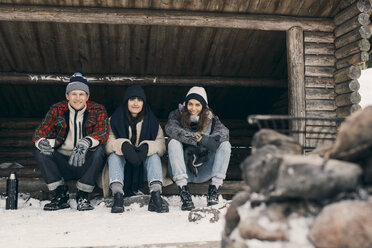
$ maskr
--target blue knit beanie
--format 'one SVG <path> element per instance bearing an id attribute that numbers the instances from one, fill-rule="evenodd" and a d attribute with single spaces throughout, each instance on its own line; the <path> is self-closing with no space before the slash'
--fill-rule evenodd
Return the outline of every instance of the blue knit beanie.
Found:
<path id="1" fill-rule="evenodd" d="M 88 95 L 90 94 L 89 91 L 88 83 L 86 78 L 84 75 L 83 71 L 79 70 L 73 74 L 69 81 L 69 83 L 66 88 L 66 94 L 67 94 L 71 91 L 76 90 L 80 90 L 85 91 Z"/>

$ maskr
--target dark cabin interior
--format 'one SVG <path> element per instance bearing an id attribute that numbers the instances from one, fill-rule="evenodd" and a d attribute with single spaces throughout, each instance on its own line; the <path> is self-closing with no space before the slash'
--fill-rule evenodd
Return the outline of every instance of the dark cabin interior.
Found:
<path id="1" fill-rule="evenodd" d="M 17 72 L 29 74 L 60 74 L 69 75 L 80 68 L 88 75 L 126 75 L 132 77 L 139 77 L 143 75 L 157 77 L 174 77 L 174 85 L 144 85 L 151 106 L 160 119 L 166 120 L 169 112 L 180 104 L 192 84 L 186 86 L 176 80 L 181 77 L 194 78 L 193 85 L 200 85 L 197 79 L 205 77 L 216 77 L 221 78 L 287 80 L 286 43 L 285 32 L 278 32 L 243 30 L 232 30 L 212 28 L 194 28 L 176 27 L 103 25 L 36 23 L 0 23 L 0 30 L 4 37 L 12 37 L 12 42 L 4 42 L 6 56 L 1 61 L 2 72 Z M 278 87 L 259 87 L 228 85 L 205 85 L 208 94 L 210 106 L 221 119 L 234 119 L 245 120 L 248 114 L 256 114 L 285 113 L 285 105 L 280 109 L 275 105 L 288 90 L 278 81 Z M 65 84 L 34 85 L 1 84 L 2 97 L 0 98 L 1 118 L 43 118 L 50 105 L 64 98 Z M 99 85 L 90 84 L 91 92 L 91 99 L 105 105 L 110 115 L 121 102 L 126 86 L 113 84 Z M 13 101 L 19 97 L 20 101 Z"/>
<path id="2" fill-rule="evenodd" d="M 164 124 L 170 111 L 178 107 L 190 87 L 196 85 L 204 86 L 208 92 L 209 105 L 229 129 L 233 151 L 226 180 L 241 180 L 240 163 L 250 152 L 249 146 L 255 130 L 246 122 L 249 114 L 288 114 L 288 81 L 286 31 L 273 31 L 269 29 L 256 29 L 224 28 L 222 23 L 217 23 L 216 27 L 199 26 L 191 21 L 194 14 L 203 22 L 207 16 L 230 15 L 239 17 L 252 15 L 259 19 L 261 15 L 272 16 L 331 19 L 342 9 L 350 5 L 350 1 L 343 0 L 327 1 L 312 0 L 299 2 L 294 0 L 234 1 L 156 1 L 81 1 L 5 0 L 1 4 L 11 14 L 0 22 L 0 163 L 16 162 L 30 169 L 30 173 L 22 172 L 25 177 L 34 178 L 39 177 L 38 183 L 31 180 L 27 187 L 40 188 L 43 182 L 37 171 L 33 155 L 34 145 L 31 140 L 32 133 L 52 104 L 64 99 L 64 94 L 67 81 L 40 80 L 36 81 L 31 78 L 42 76 L 67 79 L 77 70 L 82 69 L 88 77 L 108 77 L 127 78 L 116 81 L 90 82 L 91 99 L 104 105 L 110 116 L 120 103 L 128 85 L 140 84 L 144 87 L 149 102 L 154 112 Z M 103 20 L 96 21 L 91 18 L 86 22 L 84 15 L 79 15 L 91 7 L 89 13 L 94 16 L 123 10 L 135 13 L 129 20 L 140 24 L 120 24 L 120 16 L 117 23 L 108 24 Z M 173 13 L 173 23 L 177 23 L 179 15 L 181 21 L 177 24 L 148 25 L 135 17 L 139 14 L 151 19 L 152 15 L 165 17 L 162 21 L 167 22 L 167 13 Z M 54 15 L 65 14 L 76 21 L 61 19 L 49 22 L 42 16 L 49 11 Z M 14 21 L 12 14 L 14 9 L 20 19 Z"/>

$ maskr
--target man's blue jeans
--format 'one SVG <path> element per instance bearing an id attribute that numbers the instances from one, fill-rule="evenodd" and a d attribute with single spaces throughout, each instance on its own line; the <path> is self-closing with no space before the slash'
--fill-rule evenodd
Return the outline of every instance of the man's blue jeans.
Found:
<path id="1" fill-rule="evenodd" d="M 173 179 L 179 187 L 185 185 L 189 182 L 196 183 L 202 183 L 207 181 L 212 178 L 216 178 L 222 181 L 226 176 L 226 172 L 229 164 L 231 152 L 231 144 L 227 141 L 221 143 L 216 152 L 211 153 L 208 162 L 198 168 L 198 175 L 196 176 L 190 172 L 185 163 L 184 157 L 183 144 L 177 140 L 171 139 L 168 144 L 168 150 L 169 160 L 171 168 Z"/>
<path id="2" fill-rule="evenodd" d="M 109 173 L 110 185 L 114 182 L 119 182 L 124 185 L 124 170 L 126 162 L 124 156 L 118 155 L 114 152 L 109 155 L 108 159 Z M 154 181 L 158 181 L 162 182 L 162 168 L 161 161 L 159 155 L 156 153 L 147 157 L 144 163 L 145 175 L 147 178 L 148 184 L 150 187 L 150 183 Z"/>

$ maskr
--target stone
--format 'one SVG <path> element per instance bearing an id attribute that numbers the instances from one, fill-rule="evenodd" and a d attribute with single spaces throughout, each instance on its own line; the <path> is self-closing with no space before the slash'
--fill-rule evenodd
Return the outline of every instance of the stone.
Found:
<path id="1" fill-rule="evenodd" d="M 224 232 L 226 236 L 229 236 L 232 232 L 237 226 L 240 220 L 240 217 L 237 208 L 242 205 L 246 203 L 250 198 L 250 193 L 245 191 L 241 191 L 234 196 L 229 207 L 226 212 L 225 219 L 225 225 Z"/>
<path id="2" fill-rule="evenodd" d="M 262 129 L 255 133 L 253 137 L 252 142 L 252 154 L 253 154 L 260 148 L 265 146 L 266 145 L 270 144 L 275 146 L 280 150 L 283 152 L 287 153 L 296 154 L 302 154 L 302 148 L 300 144 L 291 137 L 288 136 L 275 131 L 271 129 Z"/>
<path id="3" fill-rule="evenodd" d="M 352 201 L 344 201 L 342 202 L 336 203 L 326 206 L 316 218 L 311 228 L 309 235 L 309 239 L 316 248 L 331 247 L 356 248 L 368 248 L 372 247 L 372 202 Z"/>
<path id="4" fill-rule="evenodd" d="M 282 152 L 276 147 L 272 145 L 267 145 L 260 148 L 253 154 L 247 157 L 240 165 L 242 172 L 242 176 L 246 184 L 250 187 L 252 192 L 266 191 L 270 189 L 277 178 L 278 170 L 280 164 Z"/>
<path id="5" fill-rule="evenodd" d="M 348 117 L 340 126 L 333 148 L 326 155 L 326 157 L 350 161 L 356 161 L 363 157 L 367 154 L 371 154 L 372 148 L 372 105 L 365 108 L 357 111 Z"/>
<path id="6" fill-rule="evenodd" d="M 259 218 L 257 217 L 247 217 L 242 221 L 240 222 L 238 227 L 240 236 L 244 239 L 257 239 L 267 241 L 287 241 L 288 239 L 284 230 L 277 228 L 273 230 L 268 229 L 263 226 L 262 227 L 259 223 Z"/>
<path id="7" fill-rule="evenodd" d="M 286 221 L 291 215 L 295 214 L 295 216 L 301 216 L 305 217 L 309 215 L 314 215 L 319 213 L 321 209 L 319 205 L 313 202 L 300 200 L 302 201 L 273 202 L 271 203 L 266 207 L 265 214 L 272 222 Z"/>
<path id="8" fill-rule="evenodd" d="M 275 191 L 270 194 L 270 197 L 275 198 L 297 198 L 311 200 L 321 200 L 332 197 L 341 192 L 355 191 L 355 190 L 358 185 L 362 171 L 359 165 L 353 163 L 330 159 L 332 160 L 326 160 L 318 156 L 283 155 L 281 164 L 278 172 L 278 176 L 275 185 Z"/>

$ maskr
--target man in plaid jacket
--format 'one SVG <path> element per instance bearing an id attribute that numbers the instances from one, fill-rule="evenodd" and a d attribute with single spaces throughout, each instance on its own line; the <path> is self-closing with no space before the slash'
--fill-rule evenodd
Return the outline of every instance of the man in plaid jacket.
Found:
<path id="1" fill-rule="evenodd" d="M 57 210 L 71 207 L 68 202 L 69 199 L 68 188 L 63 181 L 72 180 L 77 180 L 76 186 L 78 190 L 76 195 L 77 209 L 81 211 L 94 209 L 88 198 L 88 194 L 93 191 L 97 177 L 104 167 L 105 157 L 104 146 L 108 138 L 109 129 L 108 118 L 105 107 L 89 100 L 89 89 L 87 80 L 82 72 L 78 70 L 70 79 L 70 81 L 66 88 L 66 100 L 52 105 L 50 109 L 36 130 L 33 136 L 33 141 L 36 147 L 35 152 L 35 156 L 40 170 L 49 190 L 55 193 L 50 203 L 44 205 L 44 210 Z"/>

